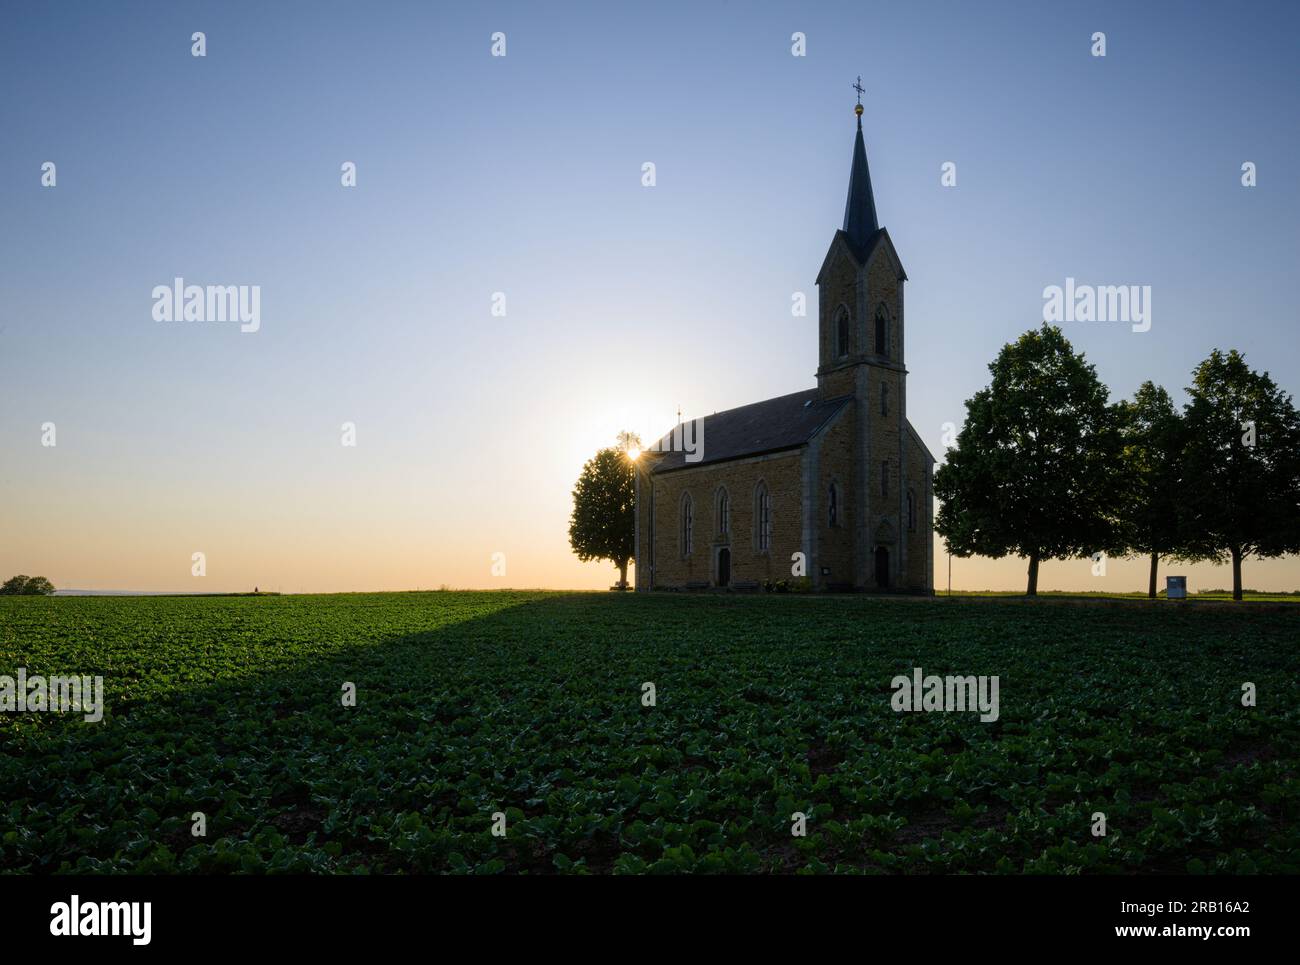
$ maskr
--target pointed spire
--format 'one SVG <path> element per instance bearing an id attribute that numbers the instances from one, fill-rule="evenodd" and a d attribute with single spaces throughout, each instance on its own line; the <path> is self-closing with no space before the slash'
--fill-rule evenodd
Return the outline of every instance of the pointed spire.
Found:
<path id="1" fill-rule="evenodd" d="M 852 243 L 859 248 L 864 248 L 871 237 L 879 229 L 867 161 L 861 121 L 863 110 L 860 100 L 862 89 L 860 76 L 853 88 L 858 91 L 859 100 L 855 110 L 857 117 L 857 128 L 843 228 Z"/>

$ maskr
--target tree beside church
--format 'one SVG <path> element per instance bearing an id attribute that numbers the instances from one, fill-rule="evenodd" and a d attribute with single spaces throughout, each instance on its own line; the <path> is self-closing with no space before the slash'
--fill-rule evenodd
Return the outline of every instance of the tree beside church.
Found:
<path id="1" fill-rule="evenodd" d="M 999 558 L 1014 554 L 1027 560 L 1026 595 L 1036 596 L 1040 563 L 1047 560 L 1086 556 L 1112 546 L 1117 538 L 1116 521 L 1123 506 L 1119 470 L 1122 443 L 1116 410 L 1108 403 L 1108 391 L 1082 353 L 1076 353 L 1059 328 L 1045 324 L 1004 347 L 990 367 L 991 383 L 966 402 L 966 421 L 935 480 L 941 505 L 936 527 L 953 555 Z"/>
<path id="2" fill-rule="evenodd" d="M 1300 416 L 1289 393 L 1284 392 L 1267 373 L 1255 372 L 1236 349 L 1225 353 L 1217 349 L 1195 369 L 1184 416 L 1187 444 L 1183 452 L 1184 473 L 1189 483 L 1183 497 L 1184 558 L 1232 564 L 1233 600 L 1243 599 L 1242 564 L 1251 557 L 1265 559 L 1300 552 Z"/>
<path id="3" fill-rule="evenodd" d="M 618 589 L 627 589 L 627 567 L 634 551 L 634 459 L 640 445 L 634 434 L 624 433 L 618 446 L 600 449 L 594 457 L 586 462 L 573 490 L 574 509 L 571 515 L 569 533 L 571 546 L 580 561 L 609 560 L 619 571 Z"/>

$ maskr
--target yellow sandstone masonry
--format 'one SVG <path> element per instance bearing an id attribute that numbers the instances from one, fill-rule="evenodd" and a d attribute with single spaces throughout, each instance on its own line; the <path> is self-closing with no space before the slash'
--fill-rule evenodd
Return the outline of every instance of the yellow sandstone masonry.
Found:
<path id="1" fill-rule="evenodd" d="M 701 443 L 699 452 L 673 452 L 671 431 L 638 465 L 636 589 L 754 588 L 768 581 L 797 580 L 792 555 L 801 554 L 808 585 L 815 589 L 933 592 L 932 456 L 907 419 L 904 286 L 906 275 L 887 231 L 878 225 L 859 119 L 843 229 L 836 231 L 817 278 L 819 363 L 816 388 L 705 417 L 695 424 Z M 760 516 L 766 492 L 771 545 L 764 545 Z"/>

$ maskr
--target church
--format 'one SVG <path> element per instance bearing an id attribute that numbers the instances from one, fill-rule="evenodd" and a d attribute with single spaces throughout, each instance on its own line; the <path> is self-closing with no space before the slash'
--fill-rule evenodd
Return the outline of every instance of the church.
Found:
<path id="1" fill-rule="evenodd" d="M 636 460 L 635 584 L 638 591 L 725 588 L 749 590 L 780 583 L 822 591 L 933 592 L 932 476 L 935 460 L 906 416 L 904 269 L 886 229 L 879 225 L 868 167 L 859 105 L 843 227 L 834 234 L 818 275 L 818 358 L 816 387 L 710 415 L 669 432 Z"/>

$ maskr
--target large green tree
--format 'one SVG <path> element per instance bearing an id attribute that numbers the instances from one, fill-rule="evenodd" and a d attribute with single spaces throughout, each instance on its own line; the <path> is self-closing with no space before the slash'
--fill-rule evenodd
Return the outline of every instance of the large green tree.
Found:
<path id="1" fill-rule="evenodd" d="M 1119 403 L 1118 410 L 1122 448 L 1117 480 L 1119 508 L 1111 551 L 1120 555 L 1147 556 L 1149 561 L 1148 597 L 1156 599 L 1159 560 L 1163 556 L 1182 557 L 1182 516 L 1184 424 L 1166 389 L 1146 380 L 1139 388 L 1132 400 Z"/>
<path id="2" fill-rule="evenodd" d="M 1059 328 L 1045 324 L 1004 347 L 990 367 L 992 383 L 968 400 L 965 424 L 933 483 L 941 505 L 935 525 L 954 555 L 1000 557 L 1013 554 L 1028 558 L 1027 595 L 1036 595 L 1040 561 L 1089 555 L 1111 544 L 1115 513 L 1114 468 L 1118 451 L 1117 415 L 1093 366 L 1073 350 Z"/>
<path id="3" fill-rule="evenodd" d="M 1186 424 L 1184 515 L 1189 557 L 1233 564 L 1233 600 L 1242 597 L 1241 565 L 1245 557 L 1267 558 L 1300 551 L 1300 418 L 1289 394 L 1284 393 L 1267 374 L 1254 372 L 1240 353 L 1215 351 L 1195 369 L 1184 416 Z"/>
<path id="4" fill-rule="evenodd" d="M 620 433 L 618 446 L 601 449 L 585 464 L 573 491 L 574 506 L 570 521 L 569 536 L 572 549 L 581 561 L 604 559 L 611 561 L 619 570 L 619 588 L 627 587 L 627 566 L 635 551 L 635 521 L 634 506 L 636 458 L 640 451 L 640 441 L 633 433 Z"/>

